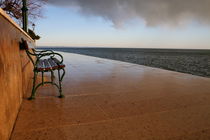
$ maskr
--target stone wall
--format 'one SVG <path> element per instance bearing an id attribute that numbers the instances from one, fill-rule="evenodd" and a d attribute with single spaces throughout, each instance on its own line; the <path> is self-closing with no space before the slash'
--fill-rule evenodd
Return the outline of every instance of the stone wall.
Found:
<path id="1" fill-rule="evenodd" d="M 27 90 L 29 81 L 32 77 L 32 65 L 29 60 L 24 50 L 19 50 L 19 43 L 22 37 L 29 42 L 32 47 L 34 45 L 34 41 L 12 20 L 0 9 L 0 140 L 8 140 L 12 131 L 23 97 Z"/>

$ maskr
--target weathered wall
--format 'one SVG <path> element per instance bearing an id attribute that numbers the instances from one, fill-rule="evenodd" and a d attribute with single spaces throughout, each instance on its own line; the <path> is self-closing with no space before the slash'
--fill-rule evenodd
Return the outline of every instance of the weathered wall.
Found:
<path id="1" fill-rule="evenodd" d="M 26 92 L 29 81 L 32 77 L 32 66 L 24 50 L 19 50 L 19 43 L 22 37 L 33 44 L 33 40 L 24 32 L 0 9 L 0 140 L 5 140 L 9 139 L 9 137 L 12 131 L 23 97 Z"/>

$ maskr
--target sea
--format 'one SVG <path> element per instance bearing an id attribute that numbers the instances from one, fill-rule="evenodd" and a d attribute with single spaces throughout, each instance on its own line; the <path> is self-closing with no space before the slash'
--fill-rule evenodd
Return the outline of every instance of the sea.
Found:
<path id="1" fill-rule="evenodd" d="M 121 61 L 152 67 L 175 71 L 200 76 L 206 77 L 210 77 L 210 50 L 192 49 L 159 49 L 137 48 L 103 48 L 85 47 L 81 48 L 75 47 L 37 47 L 40 49 L 50 49 L 55 51 L 59 51 L 63 52 L 80 54 L 85 55 L 103 58 Z"/>

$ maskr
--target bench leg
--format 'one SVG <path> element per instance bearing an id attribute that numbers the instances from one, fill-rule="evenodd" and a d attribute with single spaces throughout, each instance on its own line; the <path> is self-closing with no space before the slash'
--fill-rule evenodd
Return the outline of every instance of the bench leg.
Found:
<path id="1" fill-rule="evenodd" d="M 57 97 L 62 98 L 65 96 L 62 94 L 62 82 L 65 72 L 63 68 L 62 71 L 63 69 L 63 73 L 61 77 L 60 70 L 61 69 L 58 69 L 58 73 L 59 85 L 59 91 L 60 95 Z"/>
<path id="2" fill-rule="evenodd" d="M 54 77 L 54 73 L 51 69 L 50 73 L 51 71 L 51 82 L 54 82 L 55 76 Z"/>
<path id="3" fill-rule="evenodd" d="M 36 81 L 37 75 L 38 73 L 34 71 L 33 84 L 32 92 L 30 97 L 27 99 L 31 100 L 35 99 L 35 95 L 36 87 Z"/>

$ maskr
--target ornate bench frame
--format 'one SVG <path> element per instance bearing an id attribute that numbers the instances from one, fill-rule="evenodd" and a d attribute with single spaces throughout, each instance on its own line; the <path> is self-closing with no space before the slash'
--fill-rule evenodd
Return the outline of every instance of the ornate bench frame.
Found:
<path id="1" fill-rule="evenodd" d="M 33 65 L 34 69 L 33 70 L 34 74 L 33 79 L 33 86 L 31 95 L 28 99 L 30 100 L 35 99 L 36 94 L 36 90 L 41 86 L 45 85 L 46 84 L 51 84 L 57 87 L 59 91 L 60 95 L 57 97 L 62 98 L 65 96 L 62 93 L 62 81 L 64 77 L 65 73 L 65 66 L 63 63 L 63 57 L 61 54 L 51 51 L 53 50 L 48 50 L 38 51 L 34 49 L 32 49 L 30 50 L 26 41 L 25 40 L 21 40 L 23 41 L 20 44 L 21 48 L 25 49 L 26 52 Z M 51 74 L 51 81 L 44 81 L 44 73 L 46 72 L 50 72 Z M 36 85 L 36 82 L 39 71 L 41 73 L 42 77 L 42 82 Z M 55 70 L 57 70 L 58 74 L 58 84 L 55 82 L 54 81 L 55 78 L 54 73 Z M 60 59 L 59 61 L 56 57 L 59 57 Z M 48 59 L 43 59 L 46 57 Z M 62 69 L 62 73 L 61 75 L 61 71 Z M 36 59 L 33 59 L 34 58 Z"/>

